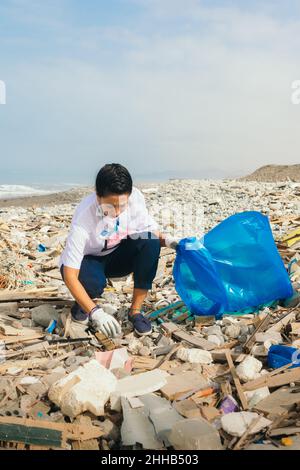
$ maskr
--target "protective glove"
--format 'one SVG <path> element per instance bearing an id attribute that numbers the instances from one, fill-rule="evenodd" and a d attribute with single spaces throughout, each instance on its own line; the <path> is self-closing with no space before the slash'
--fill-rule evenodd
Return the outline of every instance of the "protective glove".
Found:
<path id="1" fill-rule="evenodd" d="M 112 315 L 107 314 L 104 310 L 99 307 L 93 311 L 90 315 L 90 319 L 92 323 L 93 329 L 100 331 L 108 337 L 112 337 L 113 338 L 121 334 L 121 327 Z"/>
<path id="2" fill-rule="evenodd" d="M 165 238 L 165 243 L 166 247 L 170 248 L 176 251 L 177 246 L 179 242 L 177 239 L 169 235 L 168 234 Z"/>

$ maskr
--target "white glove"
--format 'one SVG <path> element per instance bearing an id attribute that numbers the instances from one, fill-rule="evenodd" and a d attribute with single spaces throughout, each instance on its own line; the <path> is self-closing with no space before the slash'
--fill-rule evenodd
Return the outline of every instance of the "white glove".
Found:
<path id="1" fill-rule="evenodd" d="M 178 244 L 178 240 L 175 238 L 169 235 L 168 234 L 165 238 L 165 243 L 166 247 L 170 248 L 176 251 L 177 246 Z"/>
<path id="2" fill-rule="evenodd" d="M 95 330 L 99 330 L 108 337 L 115 337 L 121 334 L 121 327 L 112 315 L 107 314 L 104 310 L 99 307 L 90 315 L 90 320 L 92 321 L 92 325 Z"/>

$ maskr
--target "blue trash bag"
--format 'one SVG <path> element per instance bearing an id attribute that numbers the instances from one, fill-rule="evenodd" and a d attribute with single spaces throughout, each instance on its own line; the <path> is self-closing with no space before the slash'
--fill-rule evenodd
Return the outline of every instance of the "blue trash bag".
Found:
<path id="1" fill-rule="evenodd" d="M 300 352 L 297 348 L 280 345 L 273 345 L 269 348 L 268 355 L 268 367 L 276 369 L 288 364 L 293 363 L 293 364 L 290 368 L 300 367 Z"/>
<path id="2" fill-rule="evenodd" d="M 238 312 L 250 307 L 254 308 L 274 300 L 285 299 L 292 296 L 293 290 L 290 280 L 274 241 L 270 225 L 267 217 L 258 212 L 251 211 L 233 215 L 222 222 L 209 232 L 200 240 L 195 237 L 182 239 L 177 246 L 177 253 L 173 270 L 176 290 L 191 312 L 196 315 L 214 315 L 220 318 L 224 312 Z"/>

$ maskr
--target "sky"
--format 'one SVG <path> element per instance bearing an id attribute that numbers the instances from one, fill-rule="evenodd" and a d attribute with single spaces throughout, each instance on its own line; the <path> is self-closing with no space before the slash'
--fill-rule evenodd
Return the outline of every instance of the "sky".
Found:
<path id="1" fill-rule="evenodd" d="M 117 162 L 127 166 L 135 178 L 144 180 L 173 177 L 227 177 L 244 175 L 265 164 L 299 164 L 300 134 L 300 105 L 292 104 L 291 98 L 293 81 L 300 80 L 300 2 L 296 0 L 228 0 L 0 0 L 0 79 L 6 84 L 6 105 L 0 105 L 0 184 L 57 183 L 90 183 L 104 163 Z"/>

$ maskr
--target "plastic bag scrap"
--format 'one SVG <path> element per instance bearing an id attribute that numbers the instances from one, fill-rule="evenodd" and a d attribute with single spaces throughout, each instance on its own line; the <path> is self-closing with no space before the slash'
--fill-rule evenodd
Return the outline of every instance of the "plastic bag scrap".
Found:
<path id="1" fill-rule="evenodd" d="M 193 314 L 198 315 L 214 315 L 220 318 L 224 312 L 237 312 L 249 308 L 253 308 L 269 302 L 288 298 L 293 295 L 293 288 L 287 272 L 274 241 L 269 221 L 267 217 L 258 212 L 251 211 L 236 214 L 228 218 L 211 230 L 200 240 L 195 237 L 183 239 L 179 242 L 173 272 L 177 292 Z"/>
<path id="2" fill-rule="evenodd" d="M 289 364 L 294 364 L 290 368 L 300 367 L 300 350 L 296 348 L 282 345 L 272 345 L 268 352 L 268 367 L 276 369 Z"/>

